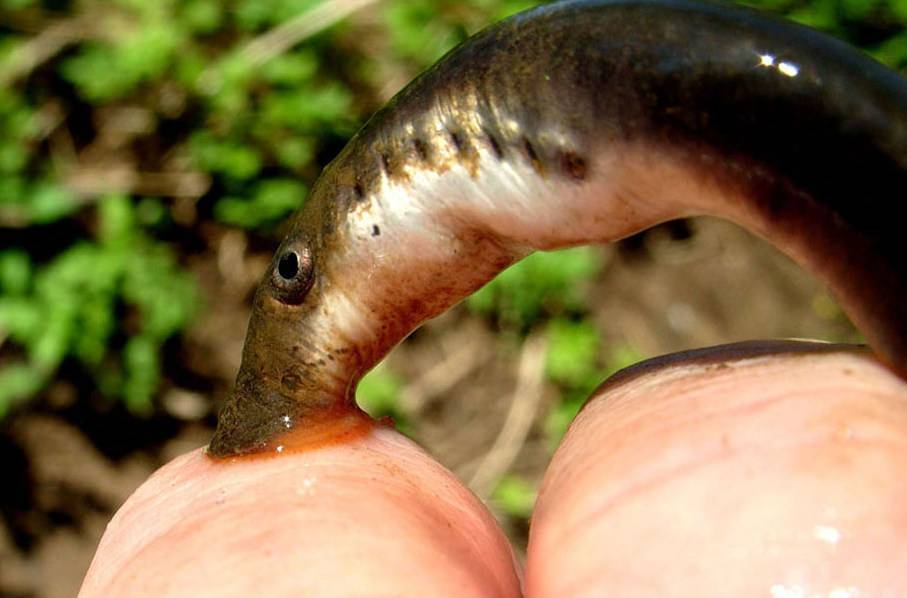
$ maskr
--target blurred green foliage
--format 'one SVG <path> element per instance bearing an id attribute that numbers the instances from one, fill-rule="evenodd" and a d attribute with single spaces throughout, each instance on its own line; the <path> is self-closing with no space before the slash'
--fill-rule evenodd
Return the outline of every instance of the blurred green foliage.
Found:
<path id="1" fill-rule="evenodd" d="M 79 240 L 45 264 L 36 265 L 24 251 L 17 249 L 0 250 L 0 329 L 22 349 L 22 357 L 0 369 L 0 416 L 14 404 L 30 397 L 48 382 L 66 357 L 92 373 L 103 396 L 122 397 L 129 408 L 138 413 L 150 413 L 152 399 L 160 377 L 160 352 L 164 341 L 187 325 L 196 308 L 195 287 L 189 276 L 178 267 L 168 246 L 153 242 L 138 226 L 135 207 L 126 196 L 114 195 L 102 198 L 98 205 L 98 232 L 95 240 Z"/>
<path id="2" fill-rule="evenodd" d="M 103 4 L 64 0 L 0 0 L 0 234 L 15 241 L 0 245 L 0 416 L 13 406 L 38 396 L 64 367 L 91 381 L 89 393 L 122 400 L 135 413 L 149 413 L 160 381 L 163 345 L 186 329 L 198 311 L 200 295 L 178 258 L 208 242 L 203 231 L 209 220 L 250 230 L 253 234 L 274 239 L 276 226 L 300 205 L 318 172 L 356 129 L 385 100 L 387 78 L 405 82 L 475 30 L 535 2 L 504 0 L 386 0 L 369 7 L 367 17 L 352 25 L 340 3 L 317 0 L 112 0 Z M 403 417 L 394 402 L 400 383 L 381 369 L 364 380 L 359 393 L 375 413 Z M 322 23 L 281 47 L 280 28 L 290 22 L 305 25 L 316 10 Z M 182 174 L 198 175 L 190 191 L 153 182 Z M 179 202 L 191 201 L 194 217 L 179 217 Z"/>
<path id="3" fill-rule="evenodd" d="M 197 288 L 177 257 L 188 250 L 172 242 L 176 238 L 197 246 L 207 219 L 273 238 L 276 226 L 301 204 L 313 179 L 342 144 L 381 102 L 389 73 L 404 82 L 482 25 L 534 3 L 502 0 L 475 0 L 471 2 L 389 0 L 370 8 L 379 20 L 370 19 L 354 33 L 347 19 L 331 17 L 332 4 L 315 0 L 161 0 L 113 0 L 104 4 L 43 0 L 0 0 L 0 235 L 12 234 L 15 242 L 0 247 L 0 414 L 40 394 L 66 364 L 93 381 L 91 393 L 122 400 L 135 413 L 149 413 L 161 378 L 162 347 L 188 327 L 201 302 Z M 180 189 L 151 198 L 135 181 L 145 173 L 199 173 L 209 183 L 189 198 L 197 211 L 197 220 L 186 223 L 173 216 Z M 377 370 L 360 385 L 361 400 L 375 412 L 406 421 L 395 404 L 400 382 L 387 371 Z M 275 52 L 267 45 L 275 28 L 292 21 L 304 22 L 312 10 L 321 10 L 327 24 Z M 129 168 L 125 183 L 79 185 L 72 182 L 82 168 L 98 176 L 124 162 Z M 117 113 L 141 115 L 146 125 L 118 128 Z"/>
<path id="4" fill-rule="evenodd" d="M 549 412 L 545 422 L 545 433 L 551 450 L 555 449 L 586 400 L 603 381 L 618 371 L 640 361 L 646 357 L 630 345 L 621 344 L 603 349 L 597 330 L 587 321 L 568 323 L 554 321 L 549 328 L 549 347 L 546 371 L 549 380 L 556 385 L 560 392 L 560 398 Z"/>
<path id="5" fill-rule="evenodd" d="M 411 424 L 406 413 L 401 404 L 401 395 L 403 388 L 403 380 L 383 363 L 366 374 L 360 381 L 356 389 L 356 401 L 361 408 L 374 418 L 390 417 L 399 431 L 409 435 L 412 431 Z"/>
<path id="6" fill-rule="evenodd" d="M 574 311 L 584 308 L 583 289 L 598 274 L 602 266 L 601 252 L 591 247 L 580 247 L 554 252 L 536 252 L 500 273 L 494 280 L 468 298 L 467 304 L 472 311 L 496 318 L 505 326 L 526 330 L 542 315 Z"/>
<path id="7" fill-rule="evenodd" d="M 0 269 L 0 413 L 39 395 L 64 366 L 86 375 L 102 396 L 122 400 L 137 413 L 149 412 L 162 374 L 162 347 L 186 329 L 198 309 L 200 296 L 178 255 L 211 249 L 205 231 L 209 222 L 250 230 L 250 234 L 273 239 L 277 224 L 300 205 L 318 172 L 389 93 L 480 27 L 538 2 L 522 0 L 382 0 L 352 20 L 340 12 L 345 3 L 316 0 L 115 0 L 99 3 L 71 0 L 0 0 Z M 584 248 L 534 256 L 511 268 L 468 301 L 472 310 L 519 334 L 545 325 L 551 346 L 546 372 L 564 397 L 549 420 L 551 437 L 558 438 L 581 399 L 604 375 L 638 357 L 629 347 L 603 353 L 582 288 L 604 267 L 599 251 Z M 751 4 L 785 14 L 859 44 L 893 67 L 907 67 L 907 0 L 757 0 Z M 390 373 L 378 371 L 360 385 L 360 397 L 376 412 L 402 417 L 396 404 L 401 384 Z M 300 35 L 285 47 L 274 44 L 274 29 L 289 22 L 307 23 L 314 11 L 321 11 L 323 25 Z M 183 180 L 171 175 L 195 175 L 191 188 L 160 180 Z M 189 201 L 191 218 L 179 211 Z"/>
<path id="8" fill-rule="evenodd" d="M 491 499 L 496 508 L 511 517 L 528 520 L 532 512 L 536 498 L 537 490 L 535 486 L 520 476 L 514 475 L 506 475 L 499 482 L 492 494 Z"/>

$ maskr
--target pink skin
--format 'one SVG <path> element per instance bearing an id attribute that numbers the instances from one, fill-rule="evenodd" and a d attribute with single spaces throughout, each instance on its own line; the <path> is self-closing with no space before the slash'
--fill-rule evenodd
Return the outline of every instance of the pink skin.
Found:
<path id="1" fill-rule="evenodd" d="M 531 596 L 633 595 L 904 595 L 907 589 L 907 385 L 865 354 L 839 352 L 752 358 L 719 366 L 700 363 L 673 363 L 607 388 L 582 412 L 549 467 L 533 518 L 524 592 Z M 81 596 L 319 595 L 358 596 L 517 596 L 521 586 L 506 539 L 482 504 L 437 462 L 393 431 L 380 426 L 350 443 L 274 458 L 214 463 L 195 450 L 163 467 L 134 494 L 110 523 L 83 585 Z"/>

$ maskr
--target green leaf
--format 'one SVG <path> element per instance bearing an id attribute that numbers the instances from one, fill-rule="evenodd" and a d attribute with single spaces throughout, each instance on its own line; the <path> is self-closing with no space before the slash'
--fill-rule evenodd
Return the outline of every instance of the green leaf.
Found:
<path id="1" fill-rule="evenodd" d="M 262 75 L 266 81 L 274 85 L 297 86 L 310 82 L 318 68 L 318 58 L 312 51 L 297 51 L 275 57 L 265 64 L 262 70 Z"/>
<path id="2" fill-rule="evenodd" d="M 286 21 L 328 0 L 272 0 L 268 2 L 262 2 L 258 0 L 238 0 L 234 10 L 234 18 L 240 27 L 247 30 L 256 30 L 269 25 L 275 25 Z"/>
<path id="3" fill-rule="evenodd" d="M 152 19 L 157 19 L 162 17 L 171 13 L 172 6 L 176 0 L 157 0 L 154 2 L 148 2 L 145 0 L 114 0 L 114 3 L 128 9 L 140 17 L 142 22 Z"/>
<path id="4" fill-rule="evenodd" d="M 78 306 L 77 302 L 64 300 L 51 304 L 45 304 L 45 309 L 42 315 L 42 333 L 29 348 L 29 360 L 43 372 L 50 372 L 56 369 L 62 361 L 67 352 L 71 340 L 75 331 L 74 321 Z"/>
<path id="5" fill-rule="evenodd" d="M 331 0 L 275 0 L 273 16 L 277 23 L 284 22 Z"/>
<path id="6" fill-rule="evenodd" d="M 35 303 L 31 297 L 16 297 L 0 295 L 0 332 L 8 334 L 10 339 L 18 343 L 27 345 L 33 343 L 40 337 L 43 324 L 41 305 Z"/>
<path id="7" fill-rule="evenodd" d="M 117 47 L 117 67 L 128 73 L 135 83 L 151 79 L 165 73 L 181 43 L 179 29 L 166 22 L 150 23 L 145 22 L 138 34 L 129 37 Z"/>
<path id="8" fill-rule="evenodd" d="M 227 223 L 248 228 L 255 228 L 274 224 L 282 220 L 289 214 L 301 206 L 307 193 L 307 188 L 301 183 L 293 179 L 286 179 L 282 178 L 265 180 L 256 186 L 250 199 L 231 197 L 221 199 L 215 206 L 215 216 L 220 220 Z"/>
<path id="9" fill-rule="evenodd" d="M 102 242 L 110 244 L 121 243 L 128 243 L 135 234 L 136 222 L 134 209 L 131 200 L 126 196 L 119 193 L 101 198 L 98 203 L 99 229 L 99 237 Z"/>
<path id="10" fill-rule="evenodd" d="M 129 73 L 120 69 L 115 56 L 116 50 L 108 45 L 96 43 L 84 44 L 79 53 L 63 61 L 60 66 L 60 72 L 63 77 L 71 82 L 82 96 L 90 101 L 104 102 L 126 94 L 136 83 L 133 73 Z"/>
<path id="11" fill-rule="evenodd" d="M 27 219 L 25 213 L 27 210 L 25 203 L 28 199 L 28 195 L 26 191 L 27 185 L 24 178 L 17 176 L 4 176 L 0 173 L 0 205 L 6 208 L 8 212 L 15 214 L 17 219 Z"/>
<path id="12" fill-rule="evenodd" d="M 0 0 L 0 8 L 11 12 L 28 8 L 32 6 L 36 3 L 36 0 Z"/>
<path id="13" fill-rule="evenodd" d="M 537 494 L 537 489 L 523 478 L 515 475 L 507 475 L 501 479 L 492 494 L 491 499 L 497 508 L 501 511 L 512 517 L 527 519 L 531 516 Z"/>
<path id="14" fill-rule="evenodd" d="M 128 256 L 123 274 L 122 292 L 124 300 L 137 307 L 141 315 L 142 333 L 148 337 L 157 341 L 162 341 L 178 331 L 188 323 L 195 312 L 198 301 L 196 288 L 193 280 L 188 274 L 180 270 L 167 247 L 158 245 L 153 246 L 143 241 Z"/>
<path id="15" fill-rule="evenodd" d="M 589 386 L 590 377 L 593 384 L 597 384 L 599 377 L 598 361 L 600 338 L 598 331 L 592 323 L 587 321 L 572 322 L 559 317 L 548 324 L 548 350 L 546 358 L 546 375 L 553 381 L 573 388 Z"/>
<path id="16" fill-rule="evenodd" d="M 388 29 L 391 35 L 391 41 L 396 54 L 400 57 L 416 61 L 420 65 L 432 64 L 465 36 L 458 35 L 449 24 L 439 17 L 439 12 L 434 2 L 422 0 L 395 0 L 386 4 L 383 15 Z"/>
<path id="17" fill-rule="evenodd" d="M 239 0 L 236 5 L 233 11 L 233 17 L 238 26 L 242 29 L 251 31 L 256 30 L 272 22 L 274 18 L 274 8 L 272 2 L 261 2 L 261 0 Z"/>
<path id="18" fill-rule="evenodd" d="M 47 382 L 47 376 L 29 365 L 17 363 L 0 366 L 0 419 L 7 415 L 13 407 L 29 398 L 41 389 Z"/>
<path id="19" fill-rule="evenodd" d="M 402 413 L 400 407 L 400 394 L 402 390 L 402 380 L 384 365 L 380 365 L 363 377 L 356 388 L 356 396 L 358 404 L 373 417 L 378 418 L 388 415 L 398 419 Z"/>
<path id="20" fill-rule="evenodd" d="M 75 198 L 72 193 L 60 186 L 51 182 L 41 181 L 32 186 L 28 192 L 28 208 L 30 221 L 37 224 L 49 223 L 60 219 L 72 213 L 78 206 Z"/>
<path id="21" fill-rule="evenodd" d="M 27 164 L 30 156 L 29 149 L 20 142 L 16 140 L 6 139 L 0 139 L 0 173 L 9 174 L 15 174 L 21 171 Z"/>
<path id="22" fill-rule="evenodd" d="M 145 335 L 141 335 L 131 338 L 127 343 L 123 353 L 126 376 L 123 388 L 123 395 L 127 408 L 134 413 L 142 415 L 149 415 L 153 409 L 152 398 L 160 379 L 159 365 L 160 361 L 159 357 L 160 347 L 153 339 Z"/>
<path id="23" fill-rule="evenodd" d="M 231 121 L 247 107 L 250 101 L 251 85 L 259 74 L 255 67 L 244 54 L 234 52 L 229 54 L 220 60 L 210 71 L 214 76 L 210 79 L 216 83 L 212 86 L 206 77 L 199 78 L 198 83 L 202 85 L 201 92 L 209 96 L 209 101 L 214 112 Z"/>
<path id="24" fill-rule="evenodd" d="M 231 140 L 218 137 L 207 131 L 200 131 L 194 135 L 190 141 L 189 150 L 199 168 L 221 174 L 236 180 L 247 180 L 256 176 L 262 168 L 262 159 L 260 153 L 254 147 Z"/>
<path id="25" fill-rule="evenodd" d="M 590 358 L 593 352 L 591 340 L 592 332 L 583 329 L 592 325 L 586 322 L 570 323 L 565 326 L 554 321 L 549 328 L 549 351 L 546 366 L 549 376 L 562 387 L 562 395 L 549 412 L 544 423 L 545 434 L 552 450 L 558 445 L 573 420 L 588 398 L 601 383 L 616 372 L 642 360 L 645 357 L 629 345 L 619 345 L 610 349 L 606 355 L 604 367 L 596 367 L 596 359 Z M 595 348 L 598 348 L 598 335 L 595 331 Z"/>
<path id="26" fill-rule="evenodd" d="M 808 4 L 803 5 L 787 14 L 787 17 L 804 25 L 817 29 L 825 31 L 835 31 L 838 27 L 838 13 L 836 3 L 837 0 L 814 0 Z"/>
<path id="27" fill-rule="evenodd" d="M 300 135 L 297 135 L 281 140 L 275 143 L 274 151 L 279 161 L 286 167 L 292 169 L 300 169 L 314 158 L 315 154 L 315 144 L 314 140 Z"/>
<path id="28" fill-rule="evenodd" d="M 224 16 L 222 2 L 215 0 L 184 0 L 181 4 L 181 13 L 183 21 L 190 31 L 201 34 L 209 34 L 214 32 L 222 25 Z"/>
<path id="29" fill-rule="evenodd" d="M 82 96 L 91 101 L 104 102 L 119 98 L 133 91 L 140 83 L 162 75 L 170 65 L 182 42 L 179 30 L 166 22 L 154 22 L 147 20 L 132 34 L 114 43 L 86 43 L 76 55 L 63 61 L 60 67 L 62 75 L 76 86 Z"/>
<path id="30" fill-rule="evenodd" d="M 78 332 L 73 338 L 72 353 L 83 363 L 91 367 L 99 367 L 107 351 L 107 345 L 116 326 L 114 299 L 113 294 L 93 293 L 82 300 L 77 320 Z"/>
<path id="31" fill-rule="evenodd" d="M 907 0 L 888 0 L 889 7 L 894 15 L 902 25 L 907 25 Z"/>
<path id="32" fill-rule="evenodd" d="M 907 31 L 889 38 L 875 49 L 872 54 L 876 59 L 894 68 L 901 67 L 907 64 Z"/>
<path id="33" fill-rule="evenodd" d="M 168 212 L 162 201 L 157 198 L 147 197 L 140 200 L 135 209 L 135 214 L 136 220 L 146 227 L 155 227 L 167 220 Z"/>
<path id="34" fill-rule="evenodd" d="M 348 90 L 339 84 L 332 83 L 315 88 L 295 88 L 291 90 L 273 92 L 263 98 L 261 108 L 261 120 L 269 128 L 283 128 L 302 133 L 311 133 L 326 124 L 345 119 L 350 109 L 352 97 Z"/>
<path id="35" fill-rule="evenodd" d="M 401 398 L 403 387 L 403 380 L 382 363 L 365 375 L 359 383 L 356 389 L 356 400 L 360 407 L 374 418 L 390 417 L 394 422 L 397 430 L 406 435 L 412 435 L 411 423 L 402 405 Z"/>
<path id="36" fill-rule="evenodd" d="M 11 249 L 4 251 L 0 251 L 0 296 L 20 296 L 25 294 L 29 289 L 32 273 L 31 261 L 27 253 L 19 249 Z"/>
<path id="37" fill-rule="evenodd" d="M 601 253 L 594 247 L 579 247 L 555 252 L 537 252 L 500 273 L 495 279 L 468 299 L 466 304 L 473 312 L 485 314 L 495 314 L 507 325 L 526 328 L 544 314 L 554 314 L 585 309 L 584 284 L 594 279 L 603 264 Z"/>
<path id="38" fill-rule="evenodd" d="M 850 20 L 863 20 L 869 18 L 872 12 L 879 8 L 881 0 L 837 0 L 837 8 L 842 18 Z"/>

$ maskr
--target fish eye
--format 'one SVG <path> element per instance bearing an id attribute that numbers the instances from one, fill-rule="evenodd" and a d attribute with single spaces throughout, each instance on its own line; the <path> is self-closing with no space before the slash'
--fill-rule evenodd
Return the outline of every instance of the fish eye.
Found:
<path id="1" fill-rule="evenodd" d="M 297 275 L 299 271 L 299 257 L 295 252 L 290 251 L 283 254 L 278 261 L 278 274 L 285 280 L 293 280 Z"/>
<path id="2" fill-rule="evenodd" d="M 306 250 L 287 249 L 280 253 L 271 275 L 271 285 L 274 290 L 276 298 L 285 304 L 298 305 L 303 301 L 314 280 L 314 265 L 310 252 Z"/>

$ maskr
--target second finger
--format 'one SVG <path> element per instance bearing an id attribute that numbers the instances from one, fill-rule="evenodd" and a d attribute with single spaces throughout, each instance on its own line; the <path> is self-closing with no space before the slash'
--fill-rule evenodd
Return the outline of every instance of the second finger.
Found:
<path id="1" fill-rule="evenodd" d="M 900 573 L 907 570 L 907 481 L 902 474 L 907 458 L 907 385 L 866 354 L 817 348 L 813 351 L 746 356 L 724 347 L 707 356 L 658 365 L 607 386 L 576 419 L 545 477 L 533 519 L 527 566 L 527 590 L 534 596 L 622 594 L 697 595 L 718 591 L 731 595 L 849 595 L 907 589 Z"/>

